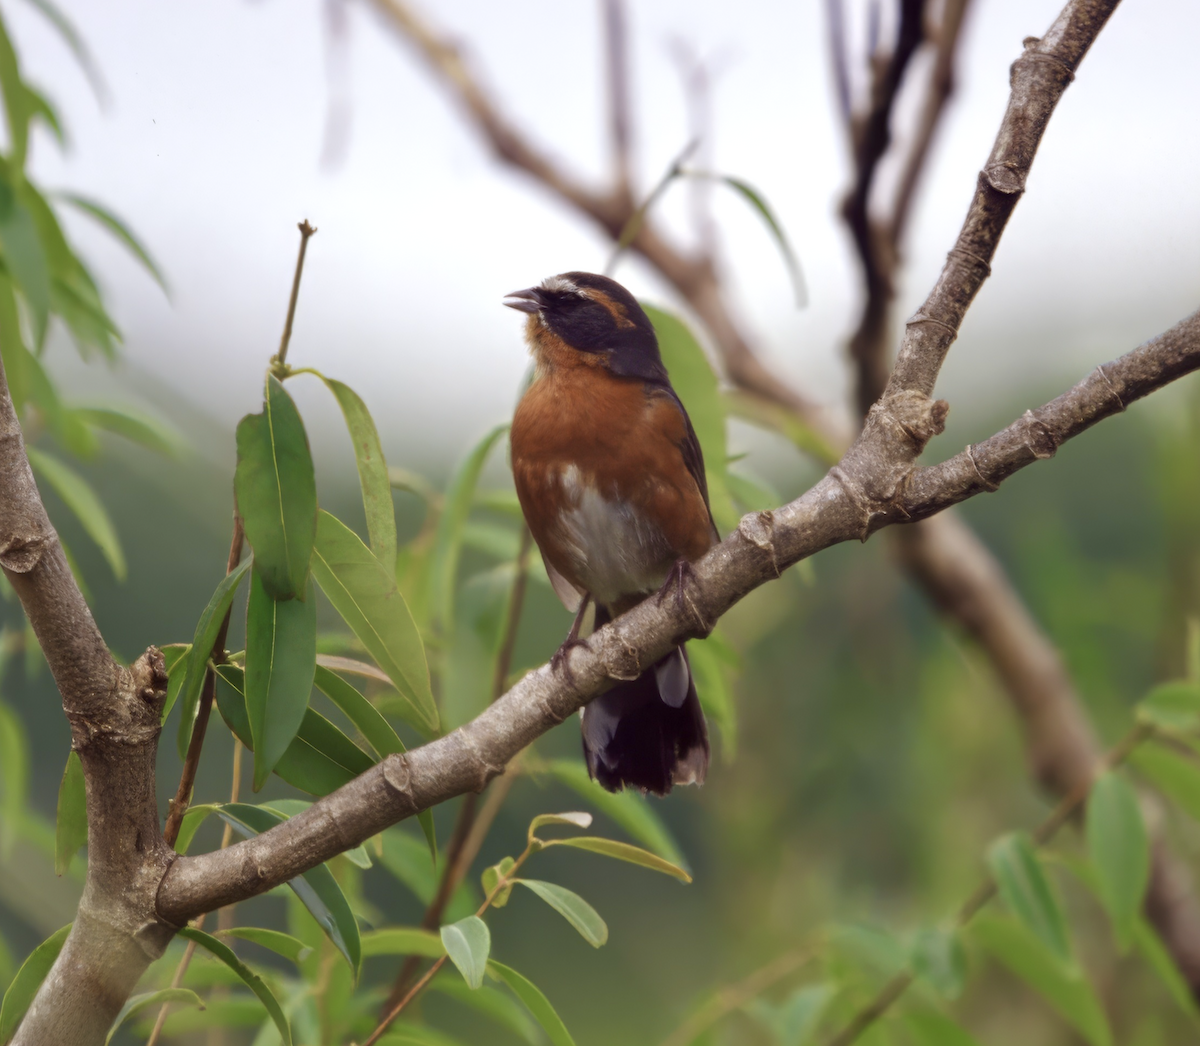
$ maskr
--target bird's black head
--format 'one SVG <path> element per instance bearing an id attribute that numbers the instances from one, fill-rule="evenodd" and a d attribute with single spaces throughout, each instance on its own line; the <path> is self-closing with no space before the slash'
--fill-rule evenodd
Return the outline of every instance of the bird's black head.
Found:
<path id="1" fill-rule="evenodd" d="M 573 349 L 583 352 L 601 354 L 608 369 L 614 374 L 660 383 L 667 381 L 653 327 L 647 315 L 630 293 L 614 280 L 601 275 L 582 272 L 570 272 L 547 278 L 539 286 L 509 294 L 505 305 L 536 316 L 543 327 Z"/>

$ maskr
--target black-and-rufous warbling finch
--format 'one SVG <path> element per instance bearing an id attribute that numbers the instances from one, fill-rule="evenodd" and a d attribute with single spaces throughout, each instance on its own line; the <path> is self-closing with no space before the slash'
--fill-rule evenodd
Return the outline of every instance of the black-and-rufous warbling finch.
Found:
<path id="1" fill-rule="evenodd" d="M 570 271 L 508 296 L 505 304 L 529 314 L 525 332 L 535 364 L 534 378 L 517 407 L 511 430 L 512 467 L 519 501 L 556 592 L 570 611 L 578 611 L 574 626 L 552 663 L 564 668 L 589 599 L 596 605 L 596 629 L 634 606 L 669 581 L 680 586 L 687 564 L 700 558 L 719 540 L 709 506 L 701 448 L 684 407 L 671 386 L 649 318 L 627 289 L 605 276 Z M 610 791 L 630 786 L 662 795 L 676 784 L 703 783 L 710 757 L 707 732 L 685 651 L 679 646 L 634 680 L 620 682 L 582 709 L 583 748 L 590 774 Z"/>

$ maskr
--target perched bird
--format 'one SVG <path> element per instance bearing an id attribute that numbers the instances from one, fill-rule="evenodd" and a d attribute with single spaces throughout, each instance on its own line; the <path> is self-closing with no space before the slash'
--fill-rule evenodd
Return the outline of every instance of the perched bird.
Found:
<path id="1" fill-rule="evenodd" d="M 558 596 L 578 616 L 551 665 L 569 672 L 566 656 L 572 646 L 587 643 L 577 637 L 589 599 L 596 605 L 596 629 L 657 591 L 681 595 L 689 566 L 719 540 L 709 506 L 702 452 L 688 415 L 670 383 L 649 318 L 627 289 L 605 276 L 570 271 L 509 295 L 505 305 L 529 314 L 525 332 L 535 364 L 534 378 L 517 407 L 510 434 L 512 467 L 521 508 Z M 590 775 L 612 792 L 629 786 L 664 795 L 676 784 L 703 783 L 710 757 L 707 731 L 684 649 L 679 646 L 635 680 L 620 682 L 583 708 L 583 747 Z"/>

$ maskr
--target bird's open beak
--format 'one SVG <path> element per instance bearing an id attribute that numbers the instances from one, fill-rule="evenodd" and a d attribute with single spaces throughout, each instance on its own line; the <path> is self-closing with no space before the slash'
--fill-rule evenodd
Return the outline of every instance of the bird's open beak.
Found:
<path id="1" fill-rule="evenodd" d="M 532 314 L 537 313 L 544 304 L 544 298 L 536 287 L 509 293 L 506 297 L 517 301 L 506 300 L 503 304 L 516 310 Z"/>

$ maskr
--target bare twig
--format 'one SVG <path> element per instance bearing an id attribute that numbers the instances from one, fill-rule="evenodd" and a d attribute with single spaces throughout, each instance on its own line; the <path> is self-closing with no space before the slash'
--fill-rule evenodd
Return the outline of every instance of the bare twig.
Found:
<path id="1" fill-rule="evenodd" d="M 623 0 L 603 0 L 602 4 L 606 58 L 609 108 L 609 127 L 614 176 L 615 194 L 629 201 L 633 196 L 630 159 L 632 128 L 630 105 L 630 75 L 628 57 L 627 11 Z"/>
<path id="2" fill-rule="evenodd" d="M 279 350 L 271 362 L 282 368 L 286 363 L 286 357 L 290 342 L 308 241 L 318 230 L 305 219 L 297 226 L 301 235 L 300 243 L 286 317 Z"/>

